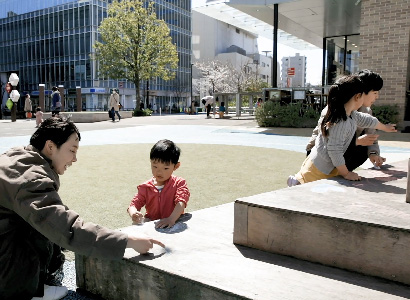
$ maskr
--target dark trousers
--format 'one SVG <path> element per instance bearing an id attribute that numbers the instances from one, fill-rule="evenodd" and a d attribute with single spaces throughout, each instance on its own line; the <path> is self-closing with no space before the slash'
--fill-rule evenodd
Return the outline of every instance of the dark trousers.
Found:
<path id="1" fill-rule="evenodd" d="M 22 300 L 43 296 L 44 286 L 48 276 L 58 270 L 64 262 L 64 256 L 61 252 L 61 248 L 51 242 L 27 224 L 21 228 L 5 234 L 0 237 L 0 290 L 1 300 L 16 299 Z"/>
<path id="2" fill-rule="evenodd" d="M 206 107 L 207 115 L 209 117 L 211 109 L 211 105 L 209 103 Z"/>
<path id="3" fill-rule="evenodd" d="M 354 170 L 360 166 L 367 160 L 368 156 L 367 151 L 368 151 L 367 146 L 360 146 L 356 145 L 356 134 L 355 134 L 349 146 L 344 155 L 346 166 L 349 171 L 353 171 Z"/>
<path id="4" fill-rule="evenodd" d="M 111 115 L 112 121 L 115 121 L 115 115 L 117 115 L 119 120 L 121 119 L 121 114 L 120 116 L 119 111 L 115 111 L 113 107 L 111 110 Z"/>
<path id="5" fill-rule="evenodd" d="M 57 114 L 58 116 L 61 110 L 61 108 L 54 108 L 52 111 L 52 117 L 55 117 Z"/>
<path id="6" fill-rule="evenodd" d="M 352 171 L 359 167 L 366 161 L 368 157 L 367 150 L 367 146 L 360 146 L 356 145 L 356 134 L 355 134 L 350 143 L 348 147 L 348 148 L 344 154 L 345 162 L 346 166 L 349 171 Z M 311 151 L 309 151 L 311 150 L 307 151 L 307 156 L 309 155 Z"/>

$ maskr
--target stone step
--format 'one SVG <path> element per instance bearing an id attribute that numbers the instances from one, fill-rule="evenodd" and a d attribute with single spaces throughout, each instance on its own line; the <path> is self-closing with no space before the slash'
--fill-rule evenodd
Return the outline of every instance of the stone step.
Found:
<path id="1" fill-rule="evenodd" d="M 403 283 L 410 284 L 410 204 L 406 202 L 408 160 L 384 166 L 381 170 L 361 170 L 362 181 L 353 182 L 338 178 L 319 181 L 240 199 L 235 202 L 234 243 L 278 254 L 285 255 L 308 261 L 379 277 Z"/>
<path id="2" fill-rule="evenodd" d="M 309 262 L 233 244 L 234 203 L 223 205 L 193 212 L 190 219 L 180 223 L 172 230 L 155 230 L 153 221 L 142 225 L 123 228 L 123 232 L 139 232 L 163 241 L 168 247 L 164 250 L 155 246 L 150 255 L 141 255 L 130 249 L 126 250 L 124 259 L 120 261 L 109 261 L 76 255 L 76 268 L 77 286 L 108 300 L 127 299 L 151 299 L 166 300 L 185 299 L 190 300 L 213 299 L 258 299 L 262 300 L 273 299 L 289 300 L 300 299 L 309 300 L 368 299 L 377 300 L 410 298 L 410 287 L 393 281 L 367 276 L 353 272 Z"/>

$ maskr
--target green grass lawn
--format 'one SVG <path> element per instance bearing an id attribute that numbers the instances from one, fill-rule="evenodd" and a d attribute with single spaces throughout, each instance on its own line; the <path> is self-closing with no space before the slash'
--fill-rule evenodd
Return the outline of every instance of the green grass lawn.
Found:
<path id="1" fill-rule="evenodd" d="M 186 213 L 234 201 L 238 198 L 253 195 L 286 187 L 286 180 L 289 174 L 293 174 L 298 171 L 305 155 L 301 153 L 289 151 L 245 146 L 182 144 L 178 144 L 182 152 L 180 159 L 181 167 L 173 174 L 186 178 L 191 194 Z M 152 176 L 150 168 L 149 154 L 152 144 L 129 144 L 121 145 L 86 146 L 80 147 L 78 154 L 78 161 L 60 177 L 61 181 L 60 195 L 63 201 L 69 208 L 78 212 L 84 220 L 99 224 L 113 229 L 130 226 L 131 222 L 126 210 L 137 189 L 137 185 L 147 180 Z"/>

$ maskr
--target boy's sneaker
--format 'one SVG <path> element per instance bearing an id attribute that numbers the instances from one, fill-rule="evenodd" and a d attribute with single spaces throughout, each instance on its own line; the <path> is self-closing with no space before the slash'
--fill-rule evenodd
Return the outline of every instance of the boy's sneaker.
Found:
<path id="1" fill-rule="evenodd" d="M 44 285 L 44 296 L 42 297 L 34 297 L 30 300 L 56 300 L 60 299 L 64 297 L 68 294 L 68 289 L 64 286 L 52 286 Z"/>
<path id="2" fill-rule="evenodd" d="M 296 178 L 294 175 L 290 175 L 287 180 L 287 183 L 288 187 L 297 186 L 295 185 L 300 185 L 300 183 Z"/>

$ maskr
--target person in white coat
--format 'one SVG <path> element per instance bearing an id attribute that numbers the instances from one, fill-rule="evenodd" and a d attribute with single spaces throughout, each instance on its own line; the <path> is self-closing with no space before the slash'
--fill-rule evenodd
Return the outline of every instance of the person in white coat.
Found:
<path id="1" fill-rule="evenodd" d="M 112 111 L 111 116 L 113 122 L 115 122 L 115 113 L 118 117 L 119 121 L 121 120 L 121 116 L 119 113 L 119 106 L 120 102 L 119 101 L 119 97 L 118 93 L 114 90 L 113 90 L 109 100 L 108 110 L 109 109 Z"/>
<path id="2" fill-rule="evenodd" d="M 30 98 L 30 95 L 28 94 L 26 94 L 25 99 L 24 111 L 26 112 L 26 117 L 29 121 L 31 118 L 32 106 L 32 102 Z"/>

